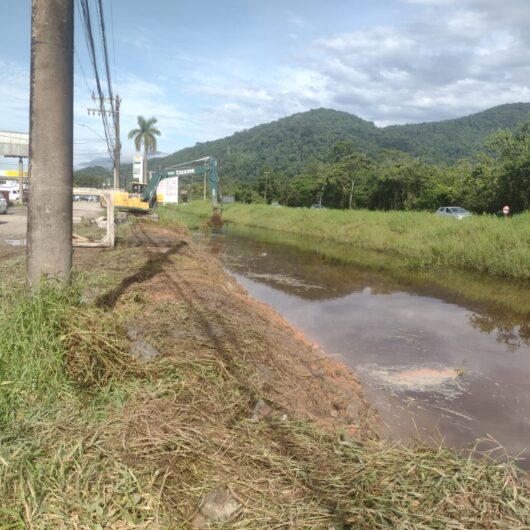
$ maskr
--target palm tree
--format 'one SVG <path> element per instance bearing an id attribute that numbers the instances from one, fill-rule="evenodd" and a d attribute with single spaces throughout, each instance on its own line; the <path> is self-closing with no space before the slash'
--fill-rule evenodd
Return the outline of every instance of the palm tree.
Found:
<path id="1" fill-rule="evenodd" d="M 131 130 L 128 134 L 128 139 L 134 139 L 136 151 L 139 152 L 143 143 L 143 182 L 147 184 L 147 152 L 156 152 L 157 148 L 157 144 L 156 137 L 161 135 L 160 131 L 154 126 L 157 122 L 157 118 L 153 117 L 146 120 L 141 114 L 137 119 L 139 128 Z"/>

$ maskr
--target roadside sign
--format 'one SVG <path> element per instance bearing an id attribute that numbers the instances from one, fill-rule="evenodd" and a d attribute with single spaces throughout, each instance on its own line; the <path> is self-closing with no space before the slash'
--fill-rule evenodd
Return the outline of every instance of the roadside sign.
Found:
<path id="1" fill-rule="evenodd" d="M 0 131 L 0 156 L 15 157 L 29 157 L 29 133 L 20 133 L 5 131 Z"/>
<path id="2" fill-rule="evenodd" d="M 174 177 L 170 177 L 160 181 L 157 188 L 157 202 L 165 204 L 171 203 L 178 204 L 179 200 L 179 177 L 178 176 Z"/>
<path id="3" fill-rule="evenodd" d="M 133 180 L 138 182 L 142 182 L 143 180 L 143 164 L 144 160 L 143 156 L 139 155 L 135 155 L 133 159 Z"/>

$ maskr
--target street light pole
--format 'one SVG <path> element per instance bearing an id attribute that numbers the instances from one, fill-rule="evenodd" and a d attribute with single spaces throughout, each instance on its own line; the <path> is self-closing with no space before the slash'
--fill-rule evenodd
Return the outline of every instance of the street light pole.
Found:
<path id="1" fill-rule="evenodd" d="M 23 204 L 23 175 L 24 171 L 23 166 L 23 158 L 19 157 L 18 167 L 19 177 L 19 200 L 20 204 Z"/>

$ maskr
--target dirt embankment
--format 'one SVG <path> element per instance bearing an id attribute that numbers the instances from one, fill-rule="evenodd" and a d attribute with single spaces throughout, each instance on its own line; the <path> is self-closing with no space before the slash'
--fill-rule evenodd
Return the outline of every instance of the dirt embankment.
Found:
<path id="1" fill-rule="evenodd" d="M 374 421 L 357 382 L 347 369 L 323 354 L 268 307 L 255 301 L 224 271 L 218 261 L 195 246 L 183 231 L 167 230 L 150 223 L 136 223 L 131 234 L 112 251 L 83 251 L 75 253 L 78 270 L 87 271 L 88 293 L 95 303 L 120 321 L 134 347 L 154 353 L 153 370 L 164 373 L 157 392 L 140 391 L 105 429 L 103 438 L 108 451 L 147 482 L 154 479 L 160 492 L 165 521 L 174 527 L 208 528 L 208 521 L 227 519 L 245 521 L 248 528 L 305 528 L 313 522 L 323 527 L 333 520 L 333 500 L 318 497 L 319 485 L 310 483 L 317 478 L 310 469 L 329 468 L 326 472 L 335 475 L 337 462 L 330 463 L 318 439 L 326 432 L 329 444 L 339 437 L 352 443 L 374 433 L 366 424 Z"/>
<path id="2" fill-rule="evenodd" d="M 256 396 L 269 402 L 277 413 L 285 413 L 294 419 L 312 420 L 331 430 L 346 428 L 351 433 L 360 436 L 366 427 L 365 421 L 371 412 L 353 375 L 345 366 L 328 357 L 269 307 L 253 299 L 223 269 L 217 259 L 195 246 L 183 231 L 165 229 L 150 223 L 136 223 L 130 236 L 111 252 L 78 251 L 75 258 L 79 269 L 89 270 L 94 279 L 109 275 L 120 278 L 117 285 L 96 295 L 95 303 L 100 307 L 132 315 L 127 327 L 132 338 L 153 337 L 164 355 L 187 355 L 199 359 L 211 354 L 225 363 L 228 370 L 237 369 L 237 365 L 244 364 L 246 369 L 254 371 Z M 251 411 L 254 403 L 248 402 Z"/>

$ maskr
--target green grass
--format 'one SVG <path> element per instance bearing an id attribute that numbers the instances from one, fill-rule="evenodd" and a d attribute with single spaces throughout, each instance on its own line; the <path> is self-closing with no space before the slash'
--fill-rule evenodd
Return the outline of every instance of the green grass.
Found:
<path id="1" fill-rule="evenodd" d="M 27 528 L 74 527 L 78 524 L 84 527 L 100 527 L 120 521 L 140 523 L 154 514 L 145 512 L 146 500 L 135 477 L 129 469 L 105 451 L 98 430 L 115 408 L 120 409 L 134 391 L 137 382 L 131 377 L 126 385 L 119 385 L 125 365 L 131 366 L 131 359 L 120 346 L 122 342 L 113 325 L 104 314 L 82 304 L 80 287 L 76 285 L 60 290 L 43 283 L 32 297 L 25 293 L 13 273 L 10 284 L 13 290 L 9 298 L 0 299 L 0 499 L 0 528 Z M 25 278 L 20 267 L 18 278 Z M 98 325 L 90 325 L 94 319 Z"/>
<path id="2" fill-rule="evenodd" d="M 396 266 L 416 270 L 434 270 L 447 269 L 485 273 L 491 275 L 511 279 L 530 280 L 530 212 L 506 220 L 492 216 L 477 216 L 462 220 L 442 218 L 426 212 L 377 212 L 362 210 L 315 210 L 303 208 L 276 208 L 265 205 L 226 204 L 223 216 L 225 221 L 239 225 L 269 229 L 347 245 L 353 248 L 384 253 L 396 259 Z M 160 208 L 161 223 L 169 224 L 182 221 L 197 225 L 209 215 L 210 209 L 207 204 L 199 201 L 177 207 Z"/>

